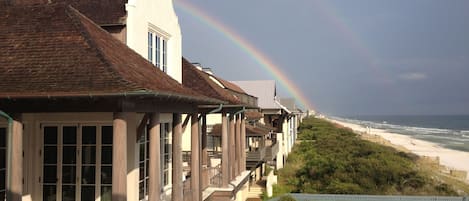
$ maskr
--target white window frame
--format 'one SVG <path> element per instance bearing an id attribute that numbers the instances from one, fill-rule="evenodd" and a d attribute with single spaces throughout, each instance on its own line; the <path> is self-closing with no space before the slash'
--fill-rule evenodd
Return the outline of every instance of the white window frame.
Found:
<path id="1" fill-rule="evenodd" d="M 171 35 L 156 26 L 152 24 L 149 24 L 147 42 L 148 40 L 148 60 L 157 67 L 161 70 L 166 73 L 168 73 L 168 51 Z M 150 35 L 152 35 L 152 37 L 150 40 Z"/>

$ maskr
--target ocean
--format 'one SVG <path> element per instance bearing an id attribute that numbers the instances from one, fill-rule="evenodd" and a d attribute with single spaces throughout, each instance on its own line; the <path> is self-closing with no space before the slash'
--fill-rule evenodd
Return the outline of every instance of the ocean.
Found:
<path id="1" fill-rule="evenodd" d="M 451 149 L 469 152 L 469 115 L 369 115 L 365 116 L 335 117 L 339 120 L 370 127 L 385 130 L 391 133 L 395 133 L 399 134 L 408 135 L 414 138 L 435 143 L 443 147 Z"/>

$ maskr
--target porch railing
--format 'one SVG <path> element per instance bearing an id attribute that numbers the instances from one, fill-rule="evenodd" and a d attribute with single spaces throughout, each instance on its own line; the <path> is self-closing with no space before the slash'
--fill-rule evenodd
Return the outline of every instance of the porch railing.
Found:
<path id="1" fill-rule="evenodd" d="M 266 147 L 259 147 L 261 148 L 257 148 L 257 150 L 253 151 L 248 151 L 246 155 L 246 161 L 260 161 L 264 160 L 264 159 L 266 155 Z"/>
<path id="2" fill-rule="evenodd" d="M 279 143 L 274 143 L 273 145 L 269 146 L 266 147 L 266 159 L 269 160 L 273 160 L 276 156 L 279 150 Z"/>

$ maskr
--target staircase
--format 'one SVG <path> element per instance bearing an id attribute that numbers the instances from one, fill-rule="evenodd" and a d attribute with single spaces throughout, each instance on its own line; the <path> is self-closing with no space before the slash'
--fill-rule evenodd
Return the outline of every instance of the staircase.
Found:
<path id="1" fill-rule="evenodd" d="M 265 188 L 257 184 L 253 184 L 249 187 L 249 191 L 247 197 L 248 198 L 260 198 L 262 194 L 265 189 Z"/>

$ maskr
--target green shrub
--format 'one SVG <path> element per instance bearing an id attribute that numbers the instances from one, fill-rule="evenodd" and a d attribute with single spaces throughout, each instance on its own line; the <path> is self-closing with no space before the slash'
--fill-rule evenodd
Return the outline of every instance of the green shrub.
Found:
<path id="1" fill-rule="evenodd" d="M 281 196 L 279 200 L 280 201 L 295 201 L 297 200 L 290 195 L 283 195 L 285 196 Z"/>
<path id="2" fill-rule="evenodd" d="M 431 195 L 455 195 L 456 193 L 447 184 L 439 184 L 428 176 L 418 172 L 415 164 L 416 156 L 397 151 L 392 148 L 363 140 L 355 133 L 349 129 L 338 127 L 330 122 L 314 118 L 307 118 L 300 124 L 298 137 L 303 142 L 294 146 L 283 169 L 278 170 L 279 184 L 274 187 L 274 195 L 280 195 L 284 193 L 328 193 L 351 194 L 392 194 Z"/>

